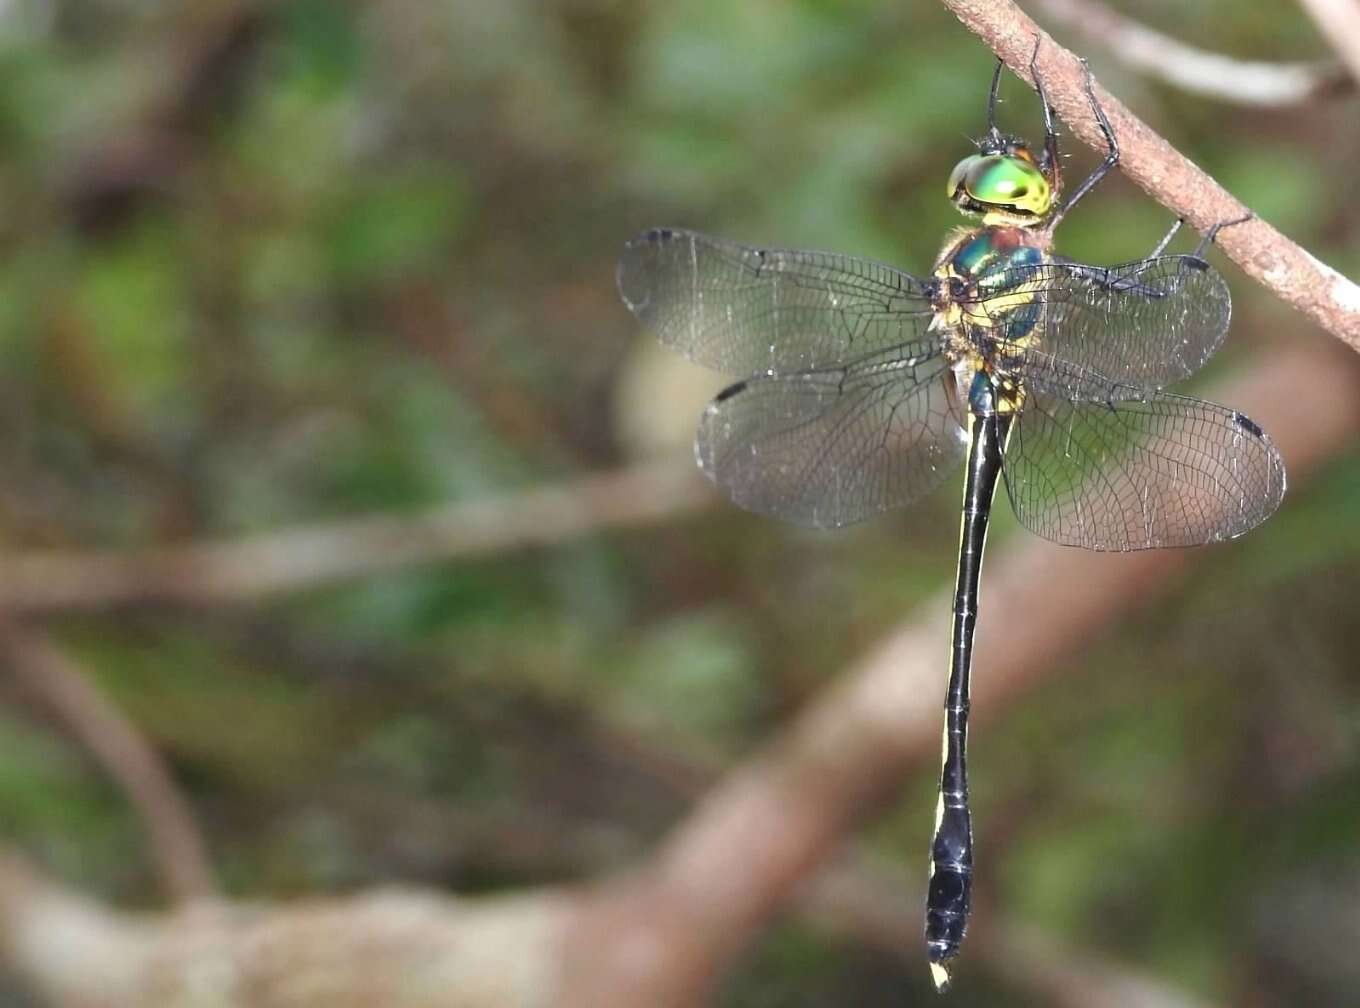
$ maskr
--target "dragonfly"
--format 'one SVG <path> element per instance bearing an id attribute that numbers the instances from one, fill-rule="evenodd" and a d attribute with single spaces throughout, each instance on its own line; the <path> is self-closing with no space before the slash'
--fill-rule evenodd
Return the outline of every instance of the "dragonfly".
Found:
<path id="1" fill-rule="evenodd" d="M 1118 266 L 1093 266 L 1051 254 L 1055 226 L 1119 163 L 1120 147 L 1086 70 L 1086 94 L 1109 150 L 1097 168 L 1063 199 L 1057 130 L 1036 64 L 1038 44 L 1030 65 L 1046 131 L 1041 150 L 995 126 L 1002 64 L 992 74 L 986 132 L 948 177 L 947 195 L 974 223 L 951 234 L 928 277 L 873 261 L 834 253 L 750 247 L 688 230 L 656 227 L 627 243 L 616 272 L 625 305 L 665 344 L 696 362 L 738 379 L 714 397 L 700 420 L 695 447 L 698 466 L 735 504 L 754 512 L 818 529 L 845 526 L 920 499 L 966 462 L 944 725 L 943 759 L 927 886 L 925 940 L 932 980 L 942 992 L 965 937 L 971 906 L 974 849 L 966 757 L 972 648 L 982 559 L 995 489 L 1000 479 L 1021 525 L 1052 542 L 1106 552 L 1193 546 L 1235 538 L 1264 521 L 1280 504 L 1287 484 L 1282 458 L 1262 428 L 1236 409 L 1165 390 L 1196 373 L 1221 345 L 1230 323 L 1230 291 L 1203 256 L 1222 224 L 1188 254 L 1166 254 L 1179 220 L 1145 258 Z"/>

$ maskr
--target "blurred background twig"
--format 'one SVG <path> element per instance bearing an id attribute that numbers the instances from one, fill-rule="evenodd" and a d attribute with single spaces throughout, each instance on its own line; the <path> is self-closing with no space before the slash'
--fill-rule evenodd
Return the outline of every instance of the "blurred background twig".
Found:
<path id="1" fill-rule="evenodd" d="M 460 558 L 556 543 L 571 537 L 679 517 L 714 500 L 710 489 L 690 463 L 668 459 L 513 495 L 458 504 L 411 516 L 378 515 L 282 530 L 239 541 L 188 544 L 141 551 L 94 553 L 55 551 L 10 554 L 4 561 L 9 577 L 0 591 L 0 605 L 11 610 L 62 610 L 106 607 L 149 601 L 199 604 L 232 602 Z"/>
<path id="2" fill-rule="evenodd" d="M 156 867 L 168 896 L 185 903 L 210 897 L 215 889 L 206 847 L 192 813 L 159 755 L 90 681 L 87 675 L 44 634 L 7 618 L 0 622 L 0 654 L 21 686 L 48 706 L 65 729 L 81 744 L 125 793 L 146 827 Z"/>
<path id="3" fill-rule="evenodd" d="M 1083 41 L 1116 57 L 1130 67 L 1185 90 L 1227 103 L 1268 106 L 1297 105 L 1356 87 L 1354 79 L 1335 62 L 1273 63 L 1233 59 L 1186 44 L 1167 34 L 1155 31 L 1095 0 L 1038 0 L 1034 7 L 1051 22 L 1078 32 Z"/>
<path id="4" fill-rule="evenodd" d="M 1354 5 L 1341 0 L 1300 0 L 1300 5 L 1313 19 L 1324 36 L 1335 50 L 1356 80 L 1360 80 L 1360 13 Z"/>

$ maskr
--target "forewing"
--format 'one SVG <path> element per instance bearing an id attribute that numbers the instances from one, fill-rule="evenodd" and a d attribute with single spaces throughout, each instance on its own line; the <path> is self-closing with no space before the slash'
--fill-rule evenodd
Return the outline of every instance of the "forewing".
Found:
<path id="1" fill-rule="evenodd" d="M 1058 261 L 1006 270 L 1005 288 L 1031 292 L 1039 307 L 1034 342 L 1025 344 L 1030 352 L 1022 370 L 1037 376 L 1067 373 L 1078 379 L 1081 372 L 1092 372 L 1141 396 L 1183 380 L 1197 371 L 1219 347 L 1230 323 L 1230 294 L 1222 277 L 1203 260 L 1193 256 L 1175 254 L 1108 268 Z M 1090 390 L 1079 383 L 1066 390 L 1070 398 L 1088 398 Z M 1077 366 L 1076 372 L 1062 367 L 1063 363 Z"/>
<path id="2" fill-rule="evenodd" d="M 653 228 L 627 244 L 616 271 L 619 289 L 624 302 L 660 340 L 698 363 L 734 376 L 834 367 L 923 337 L 933 315 L 922 280 L 873 261 L 829 253 L 752 248 L 690 231 Z"/>
<path id="3" fill-rule="evenodd" d="M 1147 548 L 1196 545 L 1232 538 L 1252 529 L 1276 510 L 1285 490 L 1285 470 L 1277 450 L 1261 429 L 1243 414 L 1208 401 L 1162 393 L 1140 400 L 1126 398 L 1103 402 L 1075 402 L 1030 389 L 1004 452 L 1003 474 L 1018 521 L 1033 532 L 1055 542 L 1098 550 L 1128 551 Z"/>
<path id="4" fill-rule="evenodd" d="M 962 456 L 965 446 L 961 428 L 952 411 L 945 381 L 954 381 L 945 359 L 925 343 L 873 355 L 850 366 L 775 376 L 757 376 L 729 387 L 710 404 L 699 426 L 696 449 L 701 469 L 742 508 L 804 525 L 825 528 L 847 525 L 916 499 L 933 489 Z"/>

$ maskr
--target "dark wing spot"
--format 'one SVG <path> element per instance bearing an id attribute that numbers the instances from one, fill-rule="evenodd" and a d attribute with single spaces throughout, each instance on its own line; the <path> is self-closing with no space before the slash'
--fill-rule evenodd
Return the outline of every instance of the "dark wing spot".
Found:
<path id="1" fill-rule="evenodd" d="M 720 403 L 740 393 L 747 387 L 748 383 L 746 380 L 741 380 L 727 387 L 718 393 L 714 400 L 715 403 Z M 1244 420 L 1246 418 L 1239 418 Z"/>
<path id="2" fill-rule="evenodd" d="M 1249 418 L 1244 415 L 1239 413 L 1234 413 L 1234 419 L 1237 424 L 1253 436 L 1260 439 L 1263 435 L 1263 429 Z"/>

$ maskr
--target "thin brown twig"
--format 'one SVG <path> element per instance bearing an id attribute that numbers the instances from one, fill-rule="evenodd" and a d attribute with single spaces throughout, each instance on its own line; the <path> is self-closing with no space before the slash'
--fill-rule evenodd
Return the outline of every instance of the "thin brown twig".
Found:
<path id="1" fill-rule="evenodd" d="M 1259 217 L 1222 231 L 1217 244 L 1244 272 L 1356 350 L 1360 350 L 1360 286 L 1313 257 Z M 1032 84 L 1030 64 L 1040 39 L 1037 62 L 1046 92 L 1059 116 L 1082 141 L 1103 154 L 1108 145 L 1092 112 L 1087 90 L 1087 70 L 1077 57 L 1054 41 L 1011 0 L 942 0 L 967 28 L 979 36 L 1018 77 Z M 1113 127 L 1122 151 L 1120 170 L 1166 208 L 1204 232 L 1216 224 L 1243 218 L 1250 210 L 1175 149 L 1094 80 L 1091 86 Z"/>
<path id="2" fill-rule="evenodd" d="M 1273 107 L 1293 106 L 1321 96 L 1354 89 L 1355 82 L 1338 64 L 1323 62 L 1269 62 L 1241 60 L 1192 46 L 1140 23 L 1095 0 L 1036 0 L 1036 7 L 1054 21 L 1078 31 L 1086 41 L 1104 48 L 1129 66 L 1183 90 L 1233 104 Z"/>
<path id="3" fill-rule="evenodd" d="M 779 739 L 716 785 L 643 870 L 603 886 L 579 907 L 564 950 L 563 1008 L 675 1008 L 701 1003 L 722 971 L 805 877 L 834 853 L 859 818 L 881 801 L 910 765 L 938 755 L 941 694 L 938 667 L 948 639 L 950 606 L 943 596 L 918 619 L 903 626 L 815 701 Z M 985 598 L 1027 598 L 1029 605 L 999 608 L 979 624 L 974 666 L 987 672 L 978 679 L 973 702 L 974 723 L 983 722 L 1013 698 L 1060 670 L 1059 660 L 1130 609 L 1144 603 L 1213 551 L 1150 551 L 1125 555 L 1099 555 L 1026 539 L 995 560 L 983 584 Z M 1360 401 L 1353 394 L 1353 369 L 1336 354 L 1297 349 L 1278 356 L 1220 392 L 1223 399 L 1248 409 L 1271 432 L 1290 467 L 1292 485 L 1351 440 L 1360 428 Z M 1305 398 L 1311 403 L 1306 418 L 1290 405 Z M 1038 583 L 1046 587 L 1041 599 L 1031 590 Z"/>
<path id="4" fill-rule="evenodd" d="M 512 494 L 448 506 L 409 516 L 378 515 L 294 528 L 234 541 L 207 542 L 128 552 L 35 551 L 3 557 L 5 576 L 0 582 L 0 610 L 21 611 L 94 608 L 157 600 L 197 604 L 234 602 L 276 592 L 300 589 L 420 564 L 554 542 L 590 531 L 632 526 L 697 510 L 714 500 L 712 490 L 688 461 L 665 460 Z"/>
<path id="5" fill-rule="evenodd" d="M 179 902 L 201 901 L 214 895 L 216 888 L 205 843 L 188 803 L 178 789 L 168 768 L 138 730 L 113 706 L 76 662 L 66 655 L 45 632 L 0 617 L 0 651 L 19 683 L 54 712 L 62 726 L 85 748 L 128 797 L 148 833 L 153 863 L 170 898 Z"/>
<path id="6" fill-rule="evenodd" d="M 1300 0 L 1301 5 L 1312 18 L 1319 29 L 1345 64 L 1356 81 L 1360 83 L 1360 7 L 1352 0 Z"/>

